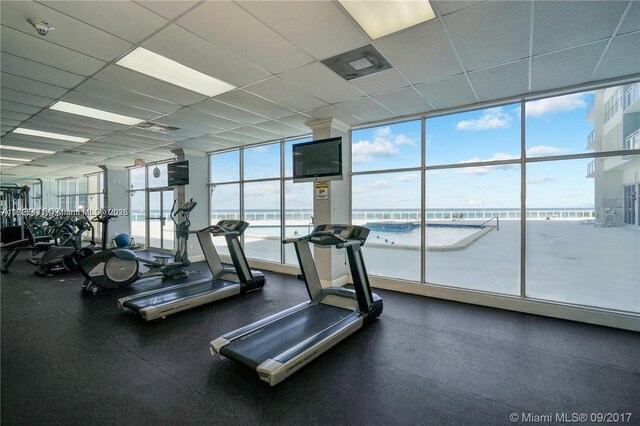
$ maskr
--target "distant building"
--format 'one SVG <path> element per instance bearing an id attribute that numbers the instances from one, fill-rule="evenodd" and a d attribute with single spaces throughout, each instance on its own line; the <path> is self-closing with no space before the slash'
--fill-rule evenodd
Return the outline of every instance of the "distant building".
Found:
<path id="1" fill-rule="evenodd" d="M 640 82 L 627 85 L 619 86 L 596 91 L 594 101 L 587 112 L 587 119 L 594 123 L 595 129 L 587 136 L 587 149 L 597 152 L 640 149 Z M 587 167 L 587 178 L 594 178 L 595 190 L 595 207 L 596 217 L 603 218 L 605 211 L 614 210 L 616 215 L 616 225 L 626 224 L 640 227 L 640 159 L 640 155 L 623 155 L 615 157 L 606 157 L 594 159 Z"/>

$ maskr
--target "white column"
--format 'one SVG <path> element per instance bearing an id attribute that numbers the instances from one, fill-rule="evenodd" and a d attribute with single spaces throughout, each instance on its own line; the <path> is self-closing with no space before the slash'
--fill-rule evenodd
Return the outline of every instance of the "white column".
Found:
<path id="1" fill-rule="evenodd" d="M 181 148 L 172 151 L 176 156 L 178 161 L 189 161 L 189 185 L 182 185 L 177 187 L 177 205 L 181 205 L 193 198 L 197 205 L 190 215 L 191 225 L 190 230 L 197 230 L 209 226 L 209 189 L 208 185 L 209 173 L 209 165 L 206 153 L 198 151 L 194 151 Z M 202 251 L 195 235 L 191 235 L 189 239 L 188 251 L 189 257 L 193 261 L 201 260 Z"/>
<path id="2" fill-rule="evenodd" d="M 129 209 L 129 205 L 128 180 L 128 172 L 125 168 L 101 165 L 100 168 L 104 173 L 104 208 L 116 210 Z M 121 216 L 116 220 L 109 222 L 109 238 L 112 238 L 121 233 L 129 233 L 129 217 Z"/>
<path id="3" fill-rule="evenodd" d="M 351 143 L 348 125 L 333 118 L 310 121 L 304 124 L 313 130 L 313 139 L 318 140 L 336 137 L 342 137 L 343 180 L 329 181 L 329 198 L 316 200 L 314 185 L 314 224 L 351 224 L 351 182 L 349 174 L 351 170 Z M 314 257 L 323 287 L 336 286 L 342 286 L 348 282 L 349 269 L 344 248 L 340 250 L 314 247 Z"/>

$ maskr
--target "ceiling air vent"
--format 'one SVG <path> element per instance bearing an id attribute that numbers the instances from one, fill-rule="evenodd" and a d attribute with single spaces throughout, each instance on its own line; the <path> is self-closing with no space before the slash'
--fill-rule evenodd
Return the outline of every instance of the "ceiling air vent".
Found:
<path id="1" fill-rule="evenodd" d="M 161 133 L 168 133 L 177 130 L 179 130 L 179 128 L 170 126 L 166 126 L 158 123 L 150 122 L 144 122 L 136 126 L 137 128 L 149 130 Z"/>
<path id="2" fill-rule="evenodd" d="M 68 149 L 69 150 L 64 150 L 63 153 L 69 154 L 80 155 L 84 156 L 88 155 L 88 153 L 83 151 Z"/>
<path id="3" fill-rule="evenodd" d="M 388 61 L 371 45 L 367 45 L 351 51 L 323 60 L 322 63 L 329 68 L 345 79 L 349 80 L 379 72 L 392 68 Z"/>
<path id="4" fill-rule="evenodd" d="M 37 167 L 46 168 L 47 166 L 48 165 L 43 165 L 30 163 L 26 163 L 21 165 L 24 167 Z"/>

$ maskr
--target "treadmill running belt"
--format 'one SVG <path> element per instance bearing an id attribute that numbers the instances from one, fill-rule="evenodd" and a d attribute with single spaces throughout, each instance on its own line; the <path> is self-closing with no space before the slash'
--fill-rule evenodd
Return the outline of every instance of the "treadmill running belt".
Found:
<path id="1" fill-rule="evenodd" d="M 134 295 L 131 300 L 124 302 L 122 306 L 137 312 L 150 306 L 156 306 L 176 301 L 193 297 L 207 293 L 216 292 L 231 286 L 235 286 L 239 287 L 238 283 L 220 280 L 207 280 L 203 282 L 176 288 L 169 288 L 165 291 L 152 294 L 138 298 Z"/>
<path id="2" fill-rule="evenodd" d="M 322 304 L 318 304 L 302 310 L 280 320 L 265 326 L 241 338 L 235 340 L 221 348 L 221 355 L 235 360 L 251 368 L 255 368 L 267 359 L 273 358 L 312 336 L 349 316 L 353 315 L 353 311 Z"/>

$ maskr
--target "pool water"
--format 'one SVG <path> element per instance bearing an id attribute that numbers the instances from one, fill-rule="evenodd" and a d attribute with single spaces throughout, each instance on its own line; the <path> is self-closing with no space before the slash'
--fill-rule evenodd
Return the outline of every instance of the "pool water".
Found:
<path id="1" fill-rule="evenodd" d="M 431 247 L 446 246 L 452 245 L 465 238 L 474 234 L 480 230 L 480 227 L 464 226 L 444 226 L 428 225 L 426 232 L 426 245 Z M 420 246 L 420 229 L 416 228 L 409 231 L 394 232 L 384 231 L 371 231 L 367 240 L 368 243 L 398 245 Z M 250 226 L 246 232 L 247 236 L 269 236 L 275 238 L 279 237 L 280 228 L 267 226 L 263 227 L 257 226 Z M 301 236 L 308 234 L 310 229 L 304 225 L 299 227 L 287 227 L 286 237 Z"/>

